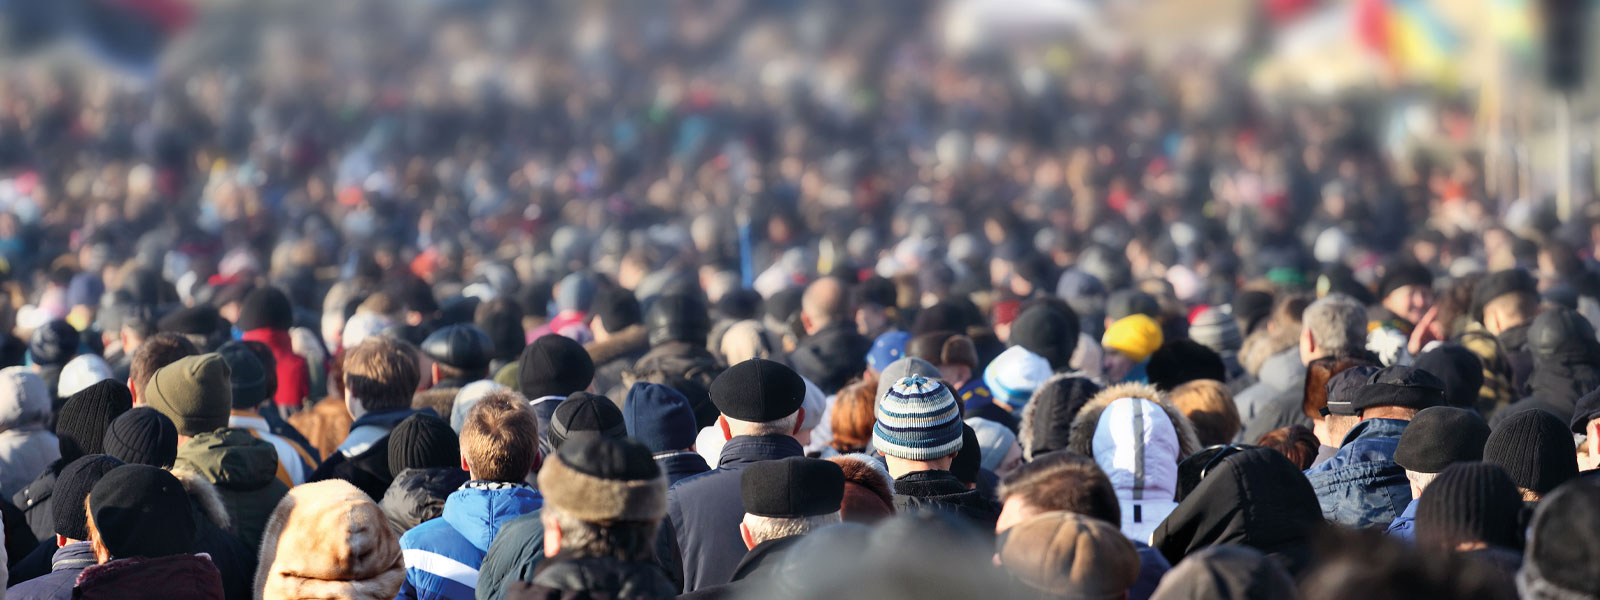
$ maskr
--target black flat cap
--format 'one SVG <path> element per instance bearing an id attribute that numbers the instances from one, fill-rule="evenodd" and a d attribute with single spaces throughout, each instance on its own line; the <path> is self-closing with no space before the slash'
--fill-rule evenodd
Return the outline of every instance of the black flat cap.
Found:
<path id="1" fill-rule="evenodd" d="M 1378 298 L 1380 302 L 1395 290 L 1408 286 L 1432 287 L 1433 275 L 1427 268 L 1414 262 L 1403 262 L 1389 267 L 1379 280 L 1378 291 Z"/>
<path id="2" fill-rule="evenodd" d="M 1490 434 L 1490 427 L 1475 411 L 1449 406 L 1436 406 L 1419 411 L 1406 428 L 1399 441 L 1394 457 L 1396 463 L 1408 470 L 1423 473 L 1437 473 L 1454 463 L 1481 461 L 1485 444 Z"/>
<path id="3" fill-rule="evenodd" d="M 732 366 L 715 379 L 710 386 L 710 398 L 718 410 L 728 417 L 742 421 L 759 423 L 778 420 L 795 413 L 802 407 L 805 390 L 804 381 L 795 371 L 780 363 L 763 359 L 751 359 Z"/>
<path id="4" fill-rule="evenodd" d="M 1520 268 L 1513 268 L 1492 273 L 1484 277 L 1474 288 L 1470 306 L 1472 319 L 1482 322 L 1484 307 L 1495 299 L 1505 295 L 1520 293 L 1537 296 L 1538 292 L 1537 281 L 1528 271 Z"/>
<path id="5" fill-rule="evenodd" d="M 1444 382 L 1427 371 L 1403 366 L 1382 368 L 1370 374 L 1362 384 L 1335 396 L 1331 379 L 1328 408 L 1331 414 L 1346 415 L 1357 415 L 1364 409 L 1377 406 L 1395 406 L 1421 409 L 1444 405 Z M 1346 371 L 1334 377 L 1339 378 L 1351 371 Z"/>
<path id="6" fill-rule="evenodd" d="M 1365 386 L 1367 380 L 1380 369 L 1372 366 L 1361 365 L 1348 369 L 1332 376 L 1326 384 L 1327 396 L 1327 410 L 1332 414 L 1353 415 L 1355 411 L 1346 408 L 1353 403 L 1356 390 Z"/>
<path id="7" fill-rule="evenodd" d="M 488 367 L 494 355 L 493 342 L 485 332 L 471 324 L 456 324 L 441 328 L 428 336 L 421 345 L 422 351 L 434 361 L 441 364 L 465 371 L 477 371 Z"/>
<path id="8" fill-rule="evenodd" d="M 741 496 L 746 513 L 769 518 L 798 518 L 836 513 L 840 510 L 844 491 L 844 476 L 840 465 L 829 461 L 802 457 L 790 457 L 782 459 L 757 462 L 746 468 L 741 476 Z"/>

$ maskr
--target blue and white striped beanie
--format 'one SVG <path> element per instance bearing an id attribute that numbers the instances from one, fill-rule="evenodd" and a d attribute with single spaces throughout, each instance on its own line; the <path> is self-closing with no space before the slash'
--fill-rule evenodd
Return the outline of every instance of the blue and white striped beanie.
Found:
<path id="1" fill-rule="evenodd" d="M 1014 410 L 1020 410 L 1030 401 L 1034 391 L 1053 375 L 1048 360 L 1020 346 L 1013 346 L 1000 354 L 988 365 L 983 374 L 983 382 L 994 398 L 1006 403 Z"/>
<path id="2" fill-rule="evenodd" d="M 941 383 L 915 374 L 896 381 L 886 394 L 877 401 L 875 409 L 876 422 L 873 429 L 873 447 L 887 456 L 910 460 L 929 460 L 952 456 L 962 448 L 963 429 L 959 408 L 952 393 Z"/>

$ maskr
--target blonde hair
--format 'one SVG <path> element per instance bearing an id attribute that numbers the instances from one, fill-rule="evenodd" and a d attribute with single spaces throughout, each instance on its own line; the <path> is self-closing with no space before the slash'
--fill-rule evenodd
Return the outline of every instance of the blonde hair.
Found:
<path id="1" fill-rule="evenodd" d="M 460 438 L 461 453 L 477 479 L 507 482 L 521 482 L 533 469 L 539 453 L 537 423 L 530 406 L 519 393 L 501 388 L 491 392 L 478 401 L 469 411 L 462 426 Z"/>
<path id="2" fill-rule="evenodd" d="M 1202 445 L 1226 444 L 1232 442 L 1242 427 L 1240 415 L 1228 389 L 1223 383 L 1214 380 L 1204 379 L 1189 382 L 1174 388 L 1168 396 L 1172 404 L 1192 422 Z"/>

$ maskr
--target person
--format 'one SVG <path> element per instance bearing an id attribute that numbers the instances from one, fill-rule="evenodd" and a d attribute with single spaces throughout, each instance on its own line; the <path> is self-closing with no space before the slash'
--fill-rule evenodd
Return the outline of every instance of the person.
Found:
<path id="1" fill-rule="evenodd" d="M 471 383 L 487 379 L 490 374 L 489 368 L 494 355 L 493 342 L 487 333 L 470 324 L 459 323 L 439 328 L 430 334 L 423 342 L 420 349 L 430 360 L 432 364 L 425 378 L 430 383 L 427 390 L 416 394 L 412 403 L 414 408 L 430 408 L 438 415 L 449 415 L 455 398 L 460 389 Z"/>
<path id="2" fill-rule="evenodd" d="M 1179 338 L 1167 340 L 1151 354 L 1146 365 L 1146 370 L 1151 384 L 1164 391 L 1170 392 L 1180 386 L 1195 381 L 1209 380 L 1221 383 L 1227 379 L 1226 366 L 1219 355 L 1211 349 L 1192 340 Z"/>
<path id="3" fill-rule="evenodd" d="M 537 469 L 540 458 L 536 421 L 529 407 L 510 394 L 497 394 L 479 401 L 469 414 L 460 436 L 461 465 L 472 478 L 447 498 L 441 518 L 427 521 L 405 533 L 400 540 L 408 572 L 399 596 L 403 598 L 467 600 L 473 598 L 478 568 L 501 526 L 512 519 L 538 510 L 544 499 L 523 481 Z"/>
<path id="4" fill-rule="evenodd" d="M 668 479 L 669 485 L 681 480 L 711 470 L 705 460 L 693 450 L 697 429 L 695 419 L 687 398 L 672 387 L 656 383 L 640 382 L 628 389 L 627 396 L 621 408 L 628 435 L 650 449 Z"/>
<path id="5" fill-rule="evenodd" d="M 850 380 L 866 370 L 866 358 L 873 342 L 860 334 L 851 320 L 853 313 L 848 304 L 848 294 L 844 283 L 835 278 L 822 278 L 807 286 L 802 302 L 800 316 L 805 336 L 789 356 L 790 362 L 801 376 L 815 383 L 825 395 L 834 395 Z"/>
<path id="6" fill-rule="evenodd" d="M 841 467 L 844 478 L 844 490 L 841 502 L 840 514 L 843 521 L 871 525 L 891 516 L 895 513 L 893 498 L 893 482 L 886 469 L 878 460 L 864 453 L 835 455 L 827 459 Z"/>
<path id="7" fill-rule="evenodd" d="M 1236 545 L 1252 547 L 1281 562 L 1292 575 L 1298 576 L 1308 572 L 1313 565 L 1311 538 L 1314 531 L 1325 524 L 1310 484 L 1294 464 L 1275 451 L 1263 448 L 1245 448 L 1235 452 L 1215 455 L 1197 485 L 1152 533 L 1151 542 L 1172 564 L 1209 546 Z"/>
<path id="8" fill-rule="evenodd" d="M 44 380 L 37 374 L 24 367 L 8 367 L 0 370 L 0 412 L 0 498 L 14 498 L 53 462 L 61 457 L 59 439 L 46 427 L 52 416 L 50 392 Z"/>
<path id="9" fill-rule="evenodd" d="M 1255 442 L 1256 446 L 1272 449 L 1282 454 L 1302 470 L 1311 468 L 1315 463 L 1319 448 L 1319 442 L 1312 431 L 1303 426 L 1293 425 L 1268 432 Z"/>
<path id="10" fill-rule="evenodd" d="M 1343 438 L 1336 438 L 1329 431 L 1325 411 L 1329 398 L 1334 392 L 1333 377 L 1346 370 L 1361 368 L 1364 374 L 1360 377 L 1341 378 L 1341 385 L 1348 387 L 1359 385 L 1364 378 L 1382 366 L 1375 357 L 1342 356 L 1317 358 L 1307 365 L 1304 397 L 1301 403 L 1301 413 L 1312 424 L 1308 427 L 1313 433 L 1317 443 L 1312 466 L 1329 460 L 1338 450 Z"/>
<path id="11" fill-rule="evenodd" d="M 69 600 L 79 574 L 87 567 L 98 563 L 89 540 L 84 503 L 95 484 L 107 473 L 126 463 L 104 454 L 90 454 L 79 457 L 64 467 L 56 481 L 52 515 L 52 543 L 40 545 L 51 552 L 49 573 L 11 586 L 7 591 L 7 597 L 13 600 Z"/>
<path id="12" fill-rule="evenodd" d="M 284 292 L 274 287 L 257 287 L 246 295 L 239 309 L 239 317 L 235 327 L 240 333 L 239 339 L 246 341 L 260 341 L 272 349 L 275 362 L 277 387 L 273 400 L 276 405 L 291 411 L 298 410 L 311 395 L 308 366 L 305 360 L 294 352 L 289 332 L 294 326 L 294 311 L 292 303 Z"/>
<path id="13" fill-rule="evenodd" d="M 790 457 L 753 464 L 741 472 L 741 497 L 746 512 L 738 528 L 748 551 L 741 560 L 728 584 L 708 587 L 680 597 L 686 600 L 735 597 L 763 590 L 772 573 L 781 569 L 789 550 L 808 533 L 840 522 L 845 482 L 843 471 L 839 465 L 828 461 L 803 457 Z"/>
<path id="14" fill-rule="evenodd" d="M 824 457 L 869 451 L 873 426 L 875 422 L 875 400 L 876 380 L 870 379 L 852 383 L 842 388 L 836 396 L 830 411 L 831 439 L 822 453 Z"/>
<path id="15" fill-rule="evenodd" d="M 1490 433 L 1483 447 L 1483 461 L 1497 465 L 1506 470 L 1521 491 L 1526 502 L 1535 503 L 1562 484 L 1578 476 L 1577 459 L 1569 430 L 1556 416 L 1542 410 L 1530 410 L 1517 413 L 1497 425 Z"/>
<path id="16" fill-rule="evenodd" d="M 26 518 L 37 540 L 46 541 L 54 539 L 53 492 L 60 471 L 78 458 L 90 454 L 102 454 L 105 450 L 104 438 L 112 422 L 131 408 L 131 398 L 125 386 L 115 381 L 103 380 L 73 394 L 59 411 L 55 429 L 60 457 L 40 472 L 33 482 L 16 494 L 13 500 Z"/>
<path id="17" fill-rule="evenodd" d="M 1048 360 L 1021 346 L 1012 346 L 993 359 L 984 370 L 983 383 L 990 392 L 990 397 L 977 396 L 964 402 L 965 411 L 970 417 L 990 420 L 1015 430 L 1020 427 L 1019 414 L 1025 410 L 1037 390 L 1054 376 Z"/>
<path id="18" fill-rule="evenodd" d="M 1178 463 L 1201 449 L 1192 424 L 1168 400 L 1166 395 L 1148 384 L 1126 383 L 1105 388 L 1085 405 L 1074 419 L 1067 448 L 1092 459 L 1105 470 L 1117 494 L 1122 519 L 1118 524 L 1129 539 L 1148 540 L 1150 533 L 1178 504 L 1172 500 L 1177 490 Z"/>
<path id="19" fill-rule="evenodd" d="M 1299 578 L 1301 595 L 1307 600 L 1401 600 L 1418 597 L 1439 598 L 1479 598 L 1487 600 L 1509 600 L 1517 597 L 1516 591 L 1495 569 L 1486 569 L 1470 558 L 1452 554 L 1426 552 L 1373 531 L 1348 532 L 1336 531 L 1324 536 L 1318 568 Z"/>
<path id="20" fill-rule="evenodd" d="M 1386 531 L 1389 535 L 1406 540 L 1413 540 L 1416 514 L 1422 494 L 1437 475 L 1453 464 L 1480 461 L 1491 429 L 1475 411 L 1451 406 L 1436 406 L 1419 411 L 1401 435 L 1394 454 L 1395 463 L 1405 469 L 1406 478 L 1410 483 L 1412 500 L 1401 514 L 1390 523 Z"/>
<path id="21" fill-rule="evenodd" d="M 897 329 L 882 332 L 873 339 L 871 345 L 865 357 L 866 369 L 864 376 L 870 375 L 875 376 L 880 375 L 885 368 L 896 360 L 909 355 L 908 346 L 912 338 L 911 334 Z"/>
<path id="22" fill-rule="evenodd" d="M 745 550 L 736 525 L 744 511 L 738 490 L 741 470 L 759 462 L 803 455 L 802 447 L 795 437 L 803 420 L 804 382 L 796 372 L 777 362 L 754 359 L 733 366 L 713 380 L 710 397 L 722 414 L 717 423 L 725 442 L 716 469 L 678 481 L 670 490 L 667 516 L 677 534 L 684 570 L 683 593 L 729 582 Z"/>
<path id="23" fill-rule="evenodd" d="M 642 308 L 632 292 L 619 288 L 607 288 L 599 293 L 594 301 L 593 318 L 590 322 L 594 340 L 584 346 L 595 366 L 594 390 L 618 398 L 628 391 L 622 387 L 623 374 L 650 350 L 648 333 L 643 324 Z"/>
<path id="24" fill-rule="evenodd" d="M 974 446 L 979 450 L 979 471 L 991 473 L 996 477 L 1002 477 L 1018 466 L 1022 460 L 1022 452 L 1015 435 L 1012 431 L 997 423 L 983 419 L 973 418 L 963 421 L 967 428 L 973 431 Z M 964 440 L 963 448 L 967 448 Z"/>
<path id="25" fill-rule="evenodd" d="M 1268 431 L 1289 425 L 1311 426 L 1303 412 L 1303 394 L 1307 367 L 1318 358 L 1354 356 L 1364 352 L 1368 335 L 1365 309 L 1359 302 L 1348 296 L 1340 294 L 1329 294 L 1309 304 L 1302 315 L 1299 342 L 1299 364 L 1294 366 L 1294 378 L 1287 387 L 1278 388 L 1278 392 L 1264 399 L 1256 398 L 1248 403 L 1240 402 L 1239 407 L 1243 428 L 1240 440 L 1255 440 Z M 1269 373 L 1264 367 L 1263 374 Z"/>
<path id="26" fill-rule="evenodd" d="M 60 405 L 77 392 L 93 384 L 103 380 L 112 379 L 113 373 L 108 363 L 97 354 L 82 354 L 67 362 L 62 368 L 54 393 L 55 403 L 52 407 L 59 412 Z"/>
<path id="27" fill-rule="evenodd" d="M 1033 394 L 1028 404 L 1023 410 L 1018 433 L 1018 444 L 1022 446 L 1024 459 L 1029 460 L 1049 452 L 1067 448 L 1071 440 L 1074 421 L 1085 405 L 1102 391 L 1102 386 L 1092 379 L 1068 374 L 1058 374 L 1045 381 Z"/>
<path id="28" fill-rule="evenodd" d="M 1191 339 L 1215 352 L 1223 362 L 1225 375 L 1224 383 L 1229 383 L 1243 379 L 1247 375 L 1239 359 L 1239 352 L 1243 343 L 1243 337 L 1239 329 L 1231 307 L 1226 305 L 1204 307 L 1191 313 L 1189 333 Z"/>
<path id="29" fill-rule="evenodd" d="M 147 340 L 134 352 L 130 360 L 128 385 L 135 407 L 143 404 L 141 397 L 150 377 L 159 369 L 181 358 L 199 354 L 199 350 L 192 342 L 180 335 L 172 333 L 158 333 Z"/>
<path id="30" fill-rule="evenodd" d="M 1241 424 L 1237 409 L 1225 384 L 1221 380 L 1201 379 L 1176 386 L 1169 391 L 1169 401 L 1193 424 L 1199 443 L 1204 446 L 1232 443 L 1236 438 L 1241 428 Z"/>
<path id="31" fill-rule="evenodd" d="M 347 411 L 354 420 L 344 441 L 318 468 L 309 480 L 343 479 L 352 483 L 377 501 L 381 500 L 393 477 L 387 465 L 388 436 L 394 426 L 420 410 L 410 409 L 412 394 L 418 387 L 420 376 L 414 348 L 404 342 L 381 336 L 368 338 L 349 350 L 343 361 L 343 384 Z"/>
<path id="32" fill-rule="evenodd" d="M 1406 427 L 1418 411 L 1443 404 L 1444 385 L 1438 378 L 1426 372 L 1407 367 L 1386 367 L 1360 380 L 1360 384 L 1342 393 L 1330 392 L 1327 407 L 1329 433 L 1342 439 L 1339 450 L 1332 458 L 1304 472 L 1315 490 L 1325 518 L 1332 522 L 1355 528 L 1385 527 L 1402 513 L 1411 499 L 1410 484 L 1405 479 L 1404 469 L 1393 461 L 1394 452 Z M 1335 375 L 1330 386 L 1337 388 L 1340 380 L 1356 380 L 1363 371 L 1354 369 Z"/>
<path id="33" fill-rule="evenodd" d="M 406 576 L 405 564 L 397 534 L 392 531 L 379 508 L 369 496 L 347 481 L 334 479 L 295 486 L 275 507 L 264 531 L 259 564 L 254 577 L 253 596 L 265 600 L 288 600 L 298 598 L 331 598 L 345 600 L 371 600 L 395 598 Z"/>
<path id="34" fill-rule="evenodd" d="M 497 372 L 508 365 L 515 363 L 528 342 L 523 324 L 524 314 L 519 304 L 513 300 L 503 297 L 498 297 L 478 305 L 473 323 L 481 330 L 489 334 L 494 346 L 493 359 L 490 364 L 490 372 Z"/>
<path id="35" fill-rule="evenodd" d="M 1552 491 L 1535 511 L 1527 529 L 1528 533 L 1521 566 L 1516 577 L 1516 586 L 1521 598 L 1528 600 L 1553 600 L 1600 597 L 1600 567 L 1590 558 L 1600 551 L 1600 539 L 1593 534 L 1595 525 L 1600 522 L 1600 480 L 1589 477 L 1575 480 Z"/>
<path id="36" fill-rule="evenodd" d="M 96 564 L 85 568 L 79 575 L 72 593 L 74 599 L 114 599 L 151 600 L 181 598 L 220 600 L 224 599 L 222 575 L 209 557 L 190 553 L 196 535 L 188 497 L 178 479 L 164 470 L 144 465 L 123 465 L 110 470 L 92 487 L 87 498 L 86 528 Z"/>
<path id="37" fill-rule="evenodd" d="M 1445 399 L 1448 406 L 1478 410 L 1478 399 L 1485 382 L 1484 373 L 1484 365 L 1481 359 L 1469 349 L 1459 344 L 1439 344 L 1431 349 L 1416 356 L 1411 366 L 1430 372 L 1441 379 L 1446 385 Z"/>
<path id="38" fill-rule="evenodd" d="M 1148 381 L 1147 365 L 1150 357 L 1163 343 L 1164 339 L 1160 324 L 1150 317 L 1142 314 L 1133 314 L 1111 323 L 1101 341 L 1101 345 L 1106 351 L 1104 373 L 1106 380 L 1113 383 L 1142 383 Z"/>
<path id="39" fill-rule="evenodd" d="M 1250 547 L 1229 545 L 1209 547 L 1188 556 L 1171 570 L 1151 596 L 1151 600 L 1184 600 L 1200 598 L 1215 600 L 1268 600 L 1298 597 L 1298 590 L 1295 583 L 1283 566 L 1260 551 Z"/>
<path id="40" fill-rule="evenodd" d="M 232 405 L 231 376 L 226 362 L 220 354 L 210 353 L 181 359 L 155 372 L 146 388 L 144 398 L 147 403 L 172 421 L 179 435 L 176 468 L 196 473 L 218 488 L 236 532 L 248 548 L 255 548 L 270 511 L 287 491 L 290 479 L 278 461 L 276 448 L 270 443 L 254 436 L 249 430 L 227 426 Z"/>
<path id="41" fill-rule="evenodd" d="M 997 494 L 1003 505 L 994 531 L 998 536 L 1017 524 L 1037 515 L 1057 511 L 1071 512 L 1108 523 L 1122 523 L 1121 511 L 1116 492 L 1104 471 L 1091 459 L 1070 450 L 1059 450 L 1044 454 L 1025 464 L 1002 479 Z M 1128 598 L 1135 600 L 1149 598 L 1171 567 L 1166 557 L 1143 540 L 1130 538 L 1139 556 L 1140 566 L 1137 579 L 1128 590 Z"/>
<path id="42" fill-rule="evenodd" d="M 518 362 L 518 389 L 529 401 L 538 420 L 540 437 L 544 439 L 548 430 L 550 417 L 562 401 L 572 394 L 589 388 L 594 377 L 595 365 L 579 343 L 558 335 L 546 335 L 536 339 L 525 348 Z"/>
<path id="43" fill-rule="evenodd" d="M 80 353 L 80 334 L 72 325 L 61 319 L 54 319 L 33 330 L 30 336 L 27 352 L 28 362 L 31 366 L 31 371 L 43 380 L 47 395 L 51 400 L 52 407 L 56 405 L 55 399 L 62 370 L 64 366 Z"/>
<path id="44" fill-rule="evenodd" d="M 587 343 L 593 340 L 588 324 L 590 320 L 590 308 L 599 287 L 594 273 L 583 271 L 576 271 L 562 278 L 554 288 L 554 300 L 557 313 L 546 326 L 542 328 L 543 334 L 560 335 L 581 344 Z"/>
<path id="45" fill-rule="evenodd" d="M 286 484 L 290 486 L 301 484 L 315 471 L 316 460 L 306 448 L 273 433 L 269 424 L 260 411 L 263 404 L 272 398 L 267 393 L 267 370 L 252 350 L 242 342 L 228 342 L 219 347 L 217 352 L 228 366 L 231 389 L 232 407 L 228 419 L 228 427 L 246 430 L 253 436 L 272 445 L 276 452 L 279 465 L 287 476 Z"/>
<path id="46" fill-rule="evenodd" d="M 1523 532 L 1519 519 L 1521 494 L 1504 470 L 1495 465 L 1481 462 L 1466 462 L 1451 465 L 1440 472 L 1421 494 L 1416 515 L 1415 537 L 1418 547 L 1427 551 L 1462 554 L 1501 572 L 1509 588 L 1522 561 Z"/>
<path id="47" fill-rule="evenodd" d="M 1305 335 L 1301 332 L 1305 329 L 1302 318 L 1312 300 L 1309 296 L 1298 294 L 1283 294 L 1271 301 L 1264 327 L 1256 333 L 1247 336 L 1240 350 L 1241 363 L 1254 377 L 1254 383 L 1236 392 L 1234 398 L 1244 429 L 1242 439 L 1254 439 L 1267 430 L 1276 428 L 1263 425 L 1251 430 L 1258 411 L 1286 393 L 1300 391 L 1304 367 L 1297 340 Z M 1361 339 L 1365 339 L 1365 311 L 1361 307 L 1359 319 L 1362 324 Z M 1340 334 L 1339 339 L 1350 340 L 1349 334 Z M 1349 310 L 1339 312 L 1348 316 Z"/>
<path id="48" fill-rule="evenodd" d="M 658 297 L 651 302 L 644 319 L 651 350 L 636 361 L 631 372 L 638 376 L 652 372 L 662 379 L 656 382 L 669 381 L 689 398 L 697 416 L 697 422 L 703 426 L 715 420 L 715 412 L 707 396 L 701 392 L 708 389 L 722 366 L 707 347 L 711 324 L 704 298 L 692 291 L 674 291 Z"/>
<path id="49" fill-rule="evenodd" d="M 448 496 L 469 481 L 469 473 L 461 467 L 460 440 L 455 430 L 440 418 L 424 412 L 413 415 L 400 423 L 390 434 L 391 442 L 388 451 L 388 465 L 394 478 L 379 505 L 398 534 L 402 534 L 425 522 L 441 516 Z M 505 390 L 499 393 L 509 395 L 512 401 L 523 401 L 519 394 Z"/>
<path id="50" fill-rule="evenodd" d="M 1526 349 L 1529 330 L 1540 311 L 1537 280 L 1521 267 L 1491 272 L 1472 289 L 1471 310 L 1474 319 L 1481 329 L 1498 342 L 1497 349 L 1503 356 L 1486 355 L 1476 344 L 1467 344 L 1486 364 L 1503 359 L 1509 370 L 1509 391 L 1519 395 L 1532 371 L 1532 354 Z M 1491 410 L 1499 410 L 1517 398 L 1498 398 Z"/>
<path id="51" fill-rule="evenodd" d="M 1139 571 L 1139 557 L 1132 544 L 1117 529 L 1115 525 L 1070 512 L 1048 512 L 1030 518 L 1012 527 L 1000 545 L 996 556 L 1000 565 L 1021 583 L 1038 592 L 1038 597 L 1056 599 L 1083 598 L 1126 598 L 1127 591 L 1136 581 Z"/>
<path id="52" fill-rule="evenodd" d="M 964 430 L 958 405 L 949 389 L 939 382 L 914 375 L 898 380 L 877 403 L 872 446 L 882 455 L 894 482 L 894 501 L 896 512 L 942 511 L 959 515 L 984 531 L 992 530 L 999 511 L 992 501 L 965 485 L 951 472 L 952 464 L 963 445 Z"/>
<path id="53" fill-rule="evenodd" d="M 539 473 L 538 486 L 546 500 L 540 515 L 546 533 L 542 548 L 547 561 L 530 581 L 518 581 L 508 584 L 504 595 L 509 599 L 564 597 L 666 599 L 679 593 L 652 558 L 652 543 L 668 507 L 666 479 L 646 448 L 634 442 L 594 436 L 575 439 L 551 456 Z"/>
<path id="54" fill-rule="evenodd" d="M 977 351 L 972 339 L 966 335 L 947 331 L 935 331 L 912 337 L 906 348 L 906 355 L 921 359 L 933 364 L 938 368 L 941 379 L 949 383 L 964 406 L 970 411 L 992 399 L 992 394 L 983 382 L 983 372 L 979 370 Z"/>
<path id="55" fill-rule="evenodd" d="M 1528 328 L 1526 351 L 1531 355 L 1532 368 L 1525 383 L 1522 400 L 1495 413 L 1493 418 L 1499 422 L 1520 411 L 1538 409 L 1549 412 L 1563 421 L 1569 421 L 1575 411 L 1578 399 L 1600 388 L 1600 343 L 1596 337 L 1595 330 L 1586 319 L 1575 311 L 1565 307 L 1556 307 L 1540 313 Z"/>
<path id="56" fill-rule="evenodd" d="M 106 454 L 130 464 L 143 464 L 170 469 L 176 462 L 177 449 L 179 445 L 176 427 L 171 420 L 159 411 L 149 406 L 136 406 L 115 419 L 107 429 L 103 443 Z"/>
<path id="57" fill-rule="evenodd" d="M 1023 347 L 1032 353 L 1045 358 L 1053 372 L 1063 372 L 1071 370 L 1071 359 L 1079 342 L 1080 326 L 1077 316 L 1065 301 L 1036 300 L 1023 307 L 1010 327 L 1009 343 L 1014 347 Z"/>
<path id="58" fill-rule="evenodd" d="M 1380 305 L 1371 312 L 1370 321 L 1396 324 L 1403 334 L 1409 335 L 1417 323 L 1421 322 L 1434 301 L 1433 274 L 1425 267 L 1413 261 L 1404 261 L 1387 267 L 1378 282 L 1377 295 Z"/>

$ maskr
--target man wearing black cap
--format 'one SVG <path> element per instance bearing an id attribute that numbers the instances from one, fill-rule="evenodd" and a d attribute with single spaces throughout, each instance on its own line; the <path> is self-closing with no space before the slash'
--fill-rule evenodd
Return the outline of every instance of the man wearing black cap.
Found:
<path id="1" fill-rule="evenodd" d="M 438 415 L 449 415 L 456 395 L 466 384 L 489 378 L 489 368 L 494 352 L 493 343 L 488 334 L 471 324 L 454 324 L 436 330 L 423 341 L 420 349 L 432 362 L 431 370 L 426 375 L 431 383 L 428 390 L 416 394 L 412 406 L 433 408 Z"/>
<path id="2" fill-rule="evenodd" d="M 712 383 L 710 397 L 722 414 L 716 422 L 726 440 L 716 470 L 682 480 L 671 488 L 668 516 L 676 532 L 683 557 L 685 593 L 729 582 L 747 549 L 737 531 L 745 510 L 740 493 L 741 471 L 759 462 L 803 455 L 803 448 L 795 437 L 804 418 L 802 406 L 806 386 L 800 376 L 782 364 L 761 359 L 754 359 L 732 366 Z"/>
<path id="3" fill-rule="evenodd" d="M 233 341 L 223 345 L 217 352 L 229 367 L 232 396 L 232 408 L 228 420 L 228 427 L 247 429 L 256 437 L 268 442 L 275 448 L 281 466 L 289 477 L 291 486 L 303 483 L 316 470 L 317 458 L 309 449 L 272 433 L 270 425 L 258 408 L 271 399 L 266 381 L 272 375 L 254 352 L 243 342 Z"/>
<path id="4" fill-rule="evenodd" d="M 784 552 L 810 532 L 842 521 L 840 512 L 844 491 L 843 469 L 834 462 L 802 457 L 791 457 L 754 464 L 744 470 L 741 477 L 741 496 L 746 512 L 738 528 L 748 552 L 739 563 L 729 584 L 705 588 L 683 597 L 696 599 L 733 597 L 739 591 L 757 585 L 763 574 L 779 563 Z"/>
<path id="5" fill-rule="evenodd" d="M 87 567 L 97 562 L 89 543 L 84 502 L 93 486 L 108 472 L 123 465 L 122 461 L 103 454 L 90 454 L 79 458 L 66 465 L 56 480 L 51 513 L 54 543 L 43 544 L 35 553 L 51 551 L 48 562 L 50 573 L 23 582 L 6 590 L 9 598 L 26 600 L 69 599 L 78 575 Z"/>
<path id="6" fill-rule="evenodd" d="M 1395 463 L 1394 457 L 1400 438 L 1410 421 L 1420 410 L 1444 404 L 1444 384 L 1429 372 L 1396 365 L 1369 374 L 1357 387 L 1342 379 L 1361 376 L 1361 371 L 1353 369 L 1336 375 L 1329 383 L 1327 427 L 1331 436 L 1342 440 L 1340 448 L 1332 458 L 1307 470 L 1306 474 L 1317 494 L 1325 519 L 1354 528 L 1389 526 L 1411 501 L 1411 487 L 1401 466 Z"/>
<path id="7" fill-rule="evenodd" d="M 1413 539 L 1416 512 L 1422 492 L 1436 476 L 1451 464 L 1481 460 L 1485 443 L 1490 435 L 1490 428 L 1475 411 L 1451 406 L 1436 406 L 1419 411 L 1401 435 L 1394 456 L 1395 463 L 1403 467 L 1410 485 L 1412 500 L 1386 530 L 1389 535 L 1408 540 Z"/>

